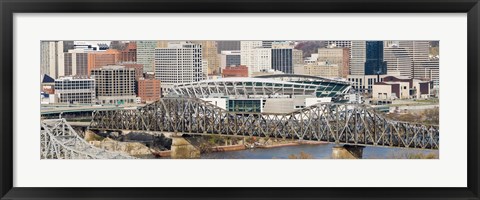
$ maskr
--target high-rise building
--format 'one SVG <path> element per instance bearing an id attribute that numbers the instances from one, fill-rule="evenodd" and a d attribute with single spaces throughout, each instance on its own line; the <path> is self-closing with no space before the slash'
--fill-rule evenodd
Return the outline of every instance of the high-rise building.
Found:
<path id="1" fill-rule="evenodd" d="M 384 46 L 384 59 L 387 63 L 387 74 L 392 75 L 398 75 L 402 77 L 405 77 L 412 78 L 412 66 L 411 59 L 408 52 L 403 48 L 398 46 L 398 44 L 395 44 L 390 42 Z"/>
<path id="2" fill-rule="evenodd" d="M 63 76 L 65 76 L 64 61 L 64 41 L 41 41 L 41 62 L 40 64 L 41 74 L 46 74 L 50 76 L 50 77 L 57 78 Z"/>
<path id="3" fill-rule="evenodd" d="M 349 74 L 349 64 L 350 60 L 349 49 L 347 48 L 330 46 L 326 48 L 319 48 L 318 51 L 317 58 L 317 62 L 323 62 L 327 65 L 338 65 L 338 67 L 340 71 L 337 73 L 338 77 L 347 77 Z"/>
<path id="4" fill-rule="evenodd" d="M 162 81 L 162 90 L 166 91 L 171 88 L 173 84 L 182 83 L 187 83 L 199 81 L 205 79 L 202 60 L 202 49 L 201 45 L 187 42 L 178 42 L 169 44 L 167 48 L 155 48 L 155 78 Z"/>
<path id="5" fill-rule="evenodd" d="M 407 51 L 410 58 L 411 58 L 412 68 L 412 73 L 411 77 L 417 79 L 423 79 L 427 78 L 434 82 L 434 87 L 439 85 L 439 59 L 430 59 L 429 54 L 429 47 L 430 41 L 398 41 L 399 47 L 403 48 Z"/>
<path id="6" fill-rule="evenodd" d="M 93 69 L 103 67 L 109 65 L 114 65 L 119 62 L 120 54 L 121 53 L 117 50 L 113 49 L 109 49 L 105 51 L 101 51 L 89 52 L 88 57 L 88 75 L 90 75 Z"/>
<path id="7" fill-rule="evenodd" d="M 255 48 L 251 50 L 250 49 L 251 55 L 249 60 L 250 62 L 250 66 L 247 66 L 249 75 L 250 76 L 255 72 L 266 71 L 271 70 L 272 66 L 272 53 L 271 49 L 267 48 Z"/>
<path id="8" fill-rule="evenodd" d="M 70 77 L 61 77 L 63 78 L 56 79 L 54 87 L 55 89 L 55 94 L 58 99 L 58 103 L 82 104 L 91 104 L 95 102 L 95 79 L 77 79 Z"/>
<path id="9" fill-rule="evenodd" d="M 138 41 L 136 42 L 137 48 L 137 54 L 136 58 L 138 64 L 142 64 L 144 67 L 144 72 L 154 72 L 154 60 L 155 48 L 157 48 L 157 41 Z"/>
<path id="10" fill-rule="evenodd" d="M 241 54 L 240 50 L 236 50 L 234 51 L 222 51 L 220 55 L 220 66 L 223 70 L 226 67 L 234 65 L 233 66 L 241 65 Z"/>
<path id="11" fill-rule="evenodd" d="M 216 41 L 217 43 L 217 53 L 220 54 L 221 54 L 222 51 L 240 51 L 240 41 Z"/>
<path id="12" fill-rule="evenodd" d="M 274 49 L 271 49 L 272 53 L 271 54 L 272 61 L 271 65 L 273 70 L 280 71 L 284 72 L 285 73 L 293 74 L 293 70 L 296 64 L 297 65 L 303 65 L 303 58 L 302 51 L 291 48 L 278 48 Z"/>
<path id="13" fill-rule="evenodd" d="M 241 65 L 245 65 L 250 68 L 251 62 L 252 59 L 254 55 L 252 51 L 256 48 L 261 48 L 262 46 L 262 41 L 242 41 L 240 42 L 241 52 Z"/>
<path id="14" fill-rule="evenodd" d="M 351 41 L 351 49 L 350 70 L 350 74 L 353 75 L 365 75 L 365 71 L 366 53 L 366 42 L 364 41 Z"/>
<path id="15" fill-rule="evenodd" d="M 64 58 L 65 76 L 69 76 L 87 78 L 88 76 L 88 61 L 89 55 L 88 57 L 89 52 L 93 52 L 92 51 L 91 49 L 72 49 L 65 53 L 64 54 Z"/>
<path id="16" fill-rule="evenodd" d="M 96 95 L 99 103 L 106 104 L 122 104 L 135 103 L 136 97 L 134 92 L 135 84 L 135 68 L 127 68 L 123 66 L 111 65 L 109 66 L 105 66 L 100 68 L 96 68 L 91 71 L 91 78 L 95 80 L 96 90 Z"/>
<path id="17" fill-rule="evenodd" d="M 201 41 L 192 41 L 192 43 L 199 44 L 201 45 L 202 49 L 202 59 L 206 61 L 207 61 L 208 66 L 208 70 L 206 74 L 211 75 L 216 75 L 220 74 L 220 59 L 217 53 L 217 43 L 216 41 L 208 40 L 205 40 Z"/>
<path id="18" fill-rule="evenodd" d="M 161 94 L 161 81 L 157 79 L 146 79 L 142 78 L 138 80 L 138 97 L 140 97 L 142 103 L 147 103 L 155 101 L 160 100 Z"/>
<path id="19" fill-rule="evenodd" d="M 383 45 L 383 41 L 367 41 L 366 44 L 366 54 L 365 71 L 365 75 L 383 75 L 387 73 L 387 65 L 384 59 Z"/>

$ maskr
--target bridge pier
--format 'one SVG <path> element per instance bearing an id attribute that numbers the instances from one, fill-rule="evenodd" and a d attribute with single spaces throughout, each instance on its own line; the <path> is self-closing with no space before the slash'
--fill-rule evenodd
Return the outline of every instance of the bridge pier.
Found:
<path id="1" fill-rule="evenodd" d="M 363 155 L 363 149 L 365 148 L 364 146 L 348 145 L 342 145 L 344 146 L 337 145 L 332 148 L 332 159 L 362 159 Z"/>
<path id="2" fill-rule="evenodd" d="M 194 146 L 187 140 L 184 137 L 180 136 L 172 136 L 171 154 L 171 158 L 178 159 L 186 159 L 199 158 L 200 156 L 200 150 Z"/>

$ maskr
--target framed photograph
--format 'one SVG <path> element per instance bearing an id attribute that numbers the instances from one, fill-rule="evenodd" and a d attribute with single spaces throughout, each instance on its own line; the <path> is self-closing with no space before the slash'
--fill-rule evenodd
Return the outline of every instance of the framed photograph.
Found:
<path id="1" fill-rule="evenodd" d="M 258 1 L 254 2 L 194 0 L 176 2 L 159 0 L 138 2 L 126 0 L 74 2 L 41 0 L 37 1 L 1 1 L 1 73 L 2 78 L 0 199 L 7 199 L 346 199 L 378 198 L 383 199 L 479 199 L 478 75 L 478 15 L 479 9 L 477 0 L 460 1 L 444 0 L 403 2 L 393 1 Z"/>

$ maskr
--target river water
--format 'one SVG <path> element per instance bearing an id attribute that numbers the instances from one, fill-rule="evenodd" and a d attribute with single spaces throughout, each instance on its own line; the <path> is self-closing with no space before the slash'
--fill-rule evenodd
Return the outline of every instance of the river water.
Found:
<path id="1" fill-rule="evenodd" d="M 330 158 L 334 144 L 318 144 L 314 145 L 308 144 L 303 145 L 270 148 L 260 148 L 243 150 L 239 151 L 219 152 L 205 153 L 201 154 L 201 159 L 288 159 L 289 155 L 299 155 L 302 151 L 310 155 L 315 159 L 330 159 Z M 438 150 L 421 150 L 400 148 L 378 147 L 367 147 L 363 149 L 363 159 L 399 159 L 406 158 L 407 155 L 412 154 L 427 154 L 431 153 L 438 154 Z"/>

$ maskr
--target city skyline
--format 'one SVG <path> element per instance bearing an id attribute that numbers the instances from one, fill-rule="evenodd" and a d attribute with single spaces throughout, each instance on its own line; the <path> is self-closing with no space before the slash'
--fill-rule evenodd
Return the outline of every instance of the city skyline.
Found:
<path id="1" fill-rule="evenodd" d="M 99 157 L 144 158 L 168 157 L 175 158 L 257 158 L 243 150 L 252 149 L 260 152 L 269 148 L 290 149 L 291 154 L 276 153 L 268 156 L 272 158 L 371 158 L 370 154 L 363 155 L 363 148 L 396 147 L 415 150 L 420 149 L 431 149 L 425 153 L 438 159 L 438 131 L 440 78 L 439 41 L 387 40 L 225 40 L 221 41 L 213 40 L 108 40 L 104 41 L 41 41 L 41 95 L 43 134 L 56 134 L 55 124 L 65 124 L 72 127 L 68 133 L 79 137 L 77 142 L 86 141 L 88 145 L 82 148 L 97 152 Z M 315 148 L 332 148 L 332 155 L 309 153 L 309 145 L 319 145 Z M 42 147 L 44 158 L 65 155 Z M 300 145 L 301 153 L 291 146 Z M 102 154 L 105 149 L 111 153 Z M 384 153 L 381 158 L 389 158 Z"/>

